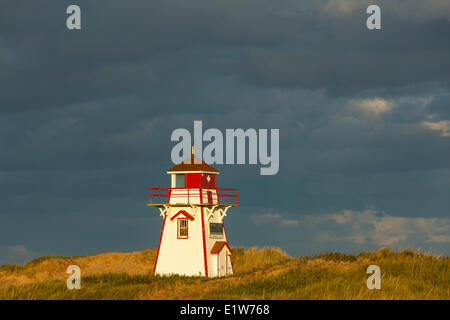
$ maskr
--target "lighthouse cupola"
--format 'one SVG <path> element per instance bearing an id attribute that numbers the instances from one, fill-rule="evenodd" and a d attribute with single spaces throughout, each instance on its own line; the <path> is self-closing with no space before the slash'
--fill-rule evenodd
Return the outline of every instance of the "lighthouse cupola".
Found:
<path id="1" fill-rule="evenodd" d="M 194 151 L 194 147 L 192 145 L 191 152 L 191 156 L 186 160 L 175 166 L 166 172 L 171 175 L 171 184 L 172 188 L 216 188 L 216 177 L 220 172 L 214 168 L 206 163 L 195 157 Z"/>

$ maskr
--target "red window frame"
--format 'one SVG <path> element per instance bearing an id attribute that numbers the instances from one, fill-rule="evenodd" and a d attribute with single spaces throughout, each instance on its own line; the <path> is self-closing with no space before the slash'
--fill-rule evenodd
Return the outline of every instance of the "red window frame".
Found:
<path id="1" fill-rule="evenodd" d="M 184 218 L 178 218 L 177 221 L 177 239 L 188 239 L 189 234 L 188 227 L 189 222 L 187 221 L 190 219 L 182 217 Z M 180 220 L 182 220 L 186 221 L 186 236 L 181 236 L 180 233 Z"/>

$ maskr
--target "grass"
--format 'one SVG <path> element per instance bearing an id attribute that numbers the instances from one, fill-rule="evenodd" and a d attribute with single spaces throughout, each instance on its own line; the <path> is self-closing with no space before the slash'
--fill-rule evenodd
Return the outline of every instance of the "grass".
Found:
<path id="1" fill-rule="evenodd" d="M 0 299 L 250 299 L 443 299 L 448 300 L 450 296 L 450 257 L 440 257 L 422 253 L 410 249 L 396 252 L 386 249 L 352 255 L 337 253 L 325 253 L 313 256 L 291 257 L 278 248 L 233 248 L 233 256 L 234 276 L 216 279 L 178 276 L 162 277 L 152 275 L 152 269 L 156 252 L 152 249 L 130 253 L 108 253 L 85 257 L 67 257 L 47 256 L 33 260 L 22 265 L 5 265 L 0 268 Z M 65 269 L 70 264 L 78 264 L 83 269 L 81 290 L 67 290 Z M 381 269 L 381 290 L 369 290 L 366 285 L 366 268 L 372 264 L 377 264 Z"/>

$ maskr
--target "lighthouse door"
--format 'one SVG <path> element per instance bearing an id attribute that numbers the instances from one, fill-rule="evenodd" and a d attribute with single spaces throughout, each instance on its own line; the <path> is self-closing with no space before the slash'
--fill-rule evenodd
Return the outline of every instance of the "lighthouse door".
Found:
<path id="1" fill-rule="evenodd" d="M 232 269 L 231 256 L 232 255 L 228 254 L 226 256 L 226 275 L 228 276 L 233 274 Z"/>
<path id="2" fill-rule="evenodd" d="M 227 274 L 227 269 L 226 265 L 227 261 L 227 255 L 226 250 L 222 250 L 218 255 L 218 274 L 216 274 L 220 277 L 228 275 Z"/>

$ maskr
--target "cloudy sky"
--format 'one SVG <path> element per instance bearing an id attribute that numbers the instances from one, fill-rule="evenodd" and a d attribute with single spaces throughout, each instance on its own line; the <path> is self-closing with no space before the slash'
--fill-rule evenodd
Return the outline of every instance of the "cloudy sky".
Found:
<path id="1" fill-rule="evenodd" d="M 259 165 L 220 165 L 219 187 L 239 187 L 240 207 L 231 209 L 225 221 L 231 246 L 279 246 L 294 255 L 334 251 L 353 253 L 385 247 L 399 248 L 412 247 L 439 254 L 450 254 L 450 2 L 446 0 L 370 0 L 300 0 L 154 1 L 142 0 L 48 1 L 2 0 L 0 22 L 0 263 L 19 263 L 42 254 L 81 255 L 109 251 L 131 251 L 158 246 L 162 220 L 155 208 L 147 208 L 147 187 L 169 187 L 166 170 L 172 166 L 170 133 L 177 128 L 193 129 L 193 120 L 203 120 L 203 128 L 280 128 L 280 172 L 274 176 L 259 176 Z M 82 8 L 82 31 L 66 30 L 66 6 L 76 3 Z M 366 28 L 367 5 L 379 4 L 382 11 L 382 30 L 371 31 Z"/>

